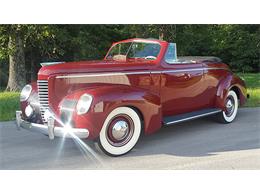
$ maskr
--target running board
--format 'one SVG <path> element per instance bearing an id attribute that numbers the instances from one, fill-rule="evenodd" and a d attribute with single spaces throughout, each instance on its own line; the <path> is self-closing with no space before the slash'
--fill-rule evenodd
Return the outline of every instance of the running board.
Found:
<path id="1" fill-rule="evenodd" d="M 169 125 L 178 123 L 186 121 L 195 119 L 206 116 L 212 115 L 218 113 L 222 111 L 221 109 L 211 108 L 213 109 L 205 109 L 188 113 L 173 116 L 165 117 L 163 120 L 163 124 L 165 125 Z"/>

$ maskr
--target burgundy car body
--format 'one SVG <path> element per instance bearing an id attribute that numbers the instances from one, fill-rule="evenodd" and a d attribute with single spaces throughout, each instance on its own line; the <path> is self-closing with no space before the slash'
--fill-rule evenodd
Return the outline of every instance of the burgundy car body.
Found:
<path id="1" fill-rule="evenodd" d="M 109 113 L 116 108 L 122 106 L 130 107 L 137 110 L 143 120 L 143 129 L 146 134 L 154 133 L 164 124 L 163 119 L 167 117 L 209 108 L 218 108 L 225 111 L 225 98 L 228 91 L 232 88 L 237 93 L 241 106 L 246 102 L 246 90 L 244 81 L 231 72 L 227 65 L 219 61 L 212 61 L 198 58 L 185 63 L 168 64 L 164 58 L 169 43 L 165 41 L 140 39 L 129 39 L 121 42 L 136 41 L 150 41 L 160 44 L 161 48 L 160 52 L 156 60 L 134 59 L 123 61 L 107 60 L 106 56 L 102 61 L 87 61 L 63 63 L 49 66 L 43 66 L 38 73 L 38 80 L 48 80 L 49 100 L 49 107 L 60 120 L 69 121 L 71 126 L 75 128 L 87 128 L 89 131 L 89 138 L 93 139 L 97 138 L 104 122 Z M 80 96 L 85 93 L 89 93 L 94 99 L 89 110 L 86 114 L 78 115 L 75 110 L 75 106 Z M 68 115 L 62 108 L 65 101 L 71 102 L 74 106 Z M 27 120 L 24 112 L 25 106 L 31 102 L 30 98 L 26 101 L 21 103 L 22 118 Z M 35 105 L 37 105 L 37 83 L 32 83 Z M 40 113 L 34 122 L 37 123 L 43 123 Z M 60 125 L 57 121 L 55 125 Z"/>

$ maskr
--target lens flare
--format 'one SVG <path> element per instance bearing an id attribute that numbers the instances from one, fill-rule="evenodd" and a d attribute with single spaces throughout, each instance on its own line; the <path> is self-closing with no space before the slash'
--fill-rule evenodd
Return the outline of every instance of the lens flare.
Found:
<path id="1" fill-rule="evenodd" d="M 71 137 L 76 144 L 77 147 L 79 148 L 85 159 L 91 159 L 97 166 L 97 164 L 103 167 L 105 167 L 104 162 L 103 164 L 103 159 L 89 146 L 78 137 L 71 131 L 69 130 L 72 128 L 70 124 L 70 120 L 69 120 L 65 123 L 63 123 L 53 112 L 52 117 L 65 129 L 64 131 L 64 135 L 61 141 L 61 146 L 60 144 L 59 152 L 58 156 L 60 156 L 61 151 L 63 148 L 65 140 L 65 138 L 68 134 Z"/>

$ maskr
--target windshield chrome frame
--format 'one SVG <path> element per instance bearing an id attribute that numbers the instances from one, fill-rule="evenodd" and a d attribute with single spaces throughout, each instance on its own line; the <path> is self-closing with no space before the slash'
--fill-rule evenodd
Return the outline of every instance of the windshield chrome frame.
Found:
<path id="1" fill-rule="evenodd" d="M 107 58 L 108 56 L 108 55 L 113 48 L 119 44 L 130 43 L 131 43 L 127 51 L 126 56 L 126 58 L 129 52 L 131 47 L 132 47 L 133 43 L 147 43 L 158 44 L 160 46 L 160 50 L 157 56 L 156 55 L 156 59 L 160 53 L 162 48 L 161 44 L 155 41 L 147 40 L 132 40 L 134 41 L 119 42 L 111 46 L 111 47 L 108 51 L 105 57 L 105 60 L 112 60 Z M 144 59 L 146 58 L 141 58 Z"/>

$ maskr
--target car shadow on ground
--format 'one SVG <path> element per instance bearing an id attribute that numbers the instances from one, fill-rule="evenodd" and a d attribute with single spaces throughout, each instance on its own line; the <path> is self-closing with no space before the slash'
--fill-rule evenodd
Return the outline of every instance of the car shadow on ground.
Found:
<path id="1" fill-rule="evenodd" d="M 192 157 L 214 155 L 221 152 L 255 149 L 260 148 L 260 126 L 258 120 L 255 120 L 256 124 L 251 124 L 249 129 L 248 122 L 250 117 L 258 117 L 256 116 L 248 115 L 248 112 L 240 111 L 235 121 L 230 124 L 224 124 L 218 123 L 214 120 L 214 116 L 190 121 L 161 128 L 158 132 L 152 135 L 142 137 L 141 139 L 132 151 L 125 156 L 140 156 L 162 154 Z"/>

